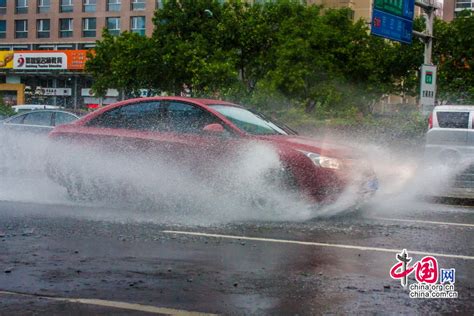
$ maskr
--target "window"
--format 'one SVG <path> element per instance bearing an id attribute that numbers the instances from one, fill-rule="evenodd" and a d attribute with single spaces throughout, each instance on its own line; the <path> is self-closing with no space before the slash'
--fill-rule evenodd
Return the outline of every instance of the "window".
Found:
<path id="1" fill-rule="evenodd" d="M 203 127 L 209 124 L 218 122 L 220 120 L 211 114 L 199 108 L 186 103 L 176 102 L 172 102 L 165 104 L 156 101 L 154 102 L 140 102 L 114 109 L 107 112 L 89 122 L 87 126 L 94 126 L 108 128 L 115 128 L 132 129 L 154 131 L 174 131 L 182 133 L 198 133 L 202 132 Z"/>
<path id="2" fill-rule="evenodd" d="M 457 0 L 456 3 L 455 8 L 458 9 L 470 9 L 471 7 L 471 0 Z"/>
<path id="3" fill-rule="evenodd" d="M 285 130 L 261 115 L 242 108 L 232 106 L 220 105 L 210 105 L 211 108 L 217 111 L 231 121 L 235 125 L 242 130 L 250 134 L 257 135 L 288 134 Z"/>
<path id="4" fill-rule="evenodd" d="M 18 115 L 13 117 L 6 122 L 9 124 L 22 124 L 25 117 L 25 115 Z"/>
<path id="5" fill-rule="evenodd" d="M 106 19 L 106 26 L 108 30 L 111 35 L 119 35 L 120 33 L 120 18 L 118 17 L 111 17 Z"/>
<path id="6" fill-rule="evenodd" d="M 59 19 L 59 35 L 61 38 L 72 37 L 73 35 L 73 19 L 71 18 L 62 18 L 64 19 Z"/>
<path id="7" fill-rule="evenodd" d="M 143 16 L 137 16 L 135 17 L 131 17 L 131 31 L 135 33 L 137 33 L 141 35 L 145 35 L 145 17 Z"/>
<path id="8" fill-rule="evenodd" d="M 55 120 L 54 125 L 56 126 L 69 123 L 76 120 L 78 118 L 71 114 L 63 112 L 55 112 Z"/>
<path id="9" fill-rule="evenodd" d="M 164 0 L 156 0 L 155 8 L 158 9 L 163 9 L 164 4 Z"/>
<path id="10" fill-rule="evenodd" d="M 0 39 L 2 39 L 6 38 L 6 20 L 0 20 Z"/>
<path id="11" fill-rule="evenodd" d="M 131 10 L 136 11 L 141 10 L 145 10 L 145 0 L 132 0 L 131 3 Z"/>
<path id="12" fill-rule="evenodd" d="M 50 20 L 48 19 L 40 19 L 38 20 L 37 21 L 37 38 L 49 38 L 50 36 Z"/>
<path id="13" fill-rule="evenodd" d="M 107 0 L 107 11 L 120 11 L 121 9 L 121 0 Z"/>
<path id="14" fill-rule="evenodd" d="M 83 0 L 83 12 L 96 12 L 96 0 Z"/>
<path id="15" fill-rule="evenodd" d="M 469 112 L 437 112 L 437 117 L 439 126 L 442 128 L 454 128 L 467 129 L 469 124 Z"/>
<path id="16" fill-rule="evenodd" d="M 40 110 L 40 112 L 28 113 L 24 119 L 22 124 L 28 125 L 47 126 L 51 126 L 51 122 L 52 112 L 48 111 L 41 112 Z"/>
<path id="17" fill-rule="evenodd" d="M 60 12 L 62 13 L 73 12 L 73 0 L 60 0 Z"/>
<path id="18" fill-rule="evenodd" d="M 6 14 L 6 0 L 0 0 L 0 14 Z"/>
<path id="19" fill-rule="evenodd" d="M 141 102 L 128 105 L 113 109 L 104 113 L 91 121 L 86 125 L 107 128 L 135 129 L 140 130 L 161 130 L 165 127 L 162 126 L 163 120 L 163 109 L 158 101 L 154 102 Z"/>
<path id="20" fill-rule="evenodd" d="M 170 102 L 166 109 L 166 120 L 167 126 L 169 130 L 181 133 L 201 133 L 203 128 L 207 125 L 213 123 L 219 122 L 218 118 L 206 111 L 198 107 L 188 104 L 180 102 Z"/>
<path id="21" fill-rule="evenodd" d="M 37 13 L 47 13 L 50 11 L 51 1 L 52 0 L 38 0 L 37 5 Z"/>
<path id="22" fill-rule="evenodd" d="M 96 18 L 84 18 L 83 21 L 83 37 L 96 37 Z"/>
<path id="23" fill-rule="evenodd" d="M 26 20 L 15 20 L 15 38 L 27 38 L 28 36 L 28 21 Z"/>
<path id="24" fill-rule="evenodd" d="M 15 13 L 18 14 L 24 14 L 28 13 L 28 0 L 16 0 L 16 6 Z"/>

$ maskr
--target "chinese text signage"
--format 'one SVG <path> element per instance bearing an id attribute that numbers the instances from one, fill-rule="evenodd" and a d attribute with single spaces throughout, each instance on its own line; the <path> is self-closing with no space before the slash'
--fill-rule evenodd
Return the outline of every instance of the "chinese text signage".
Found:
<path id="1" fill-rule="evenodd" d="M 0 51 L 0 69 L 34 70 L 84 70 L 87 57 L 87 50 L 67 50 L 63 51 Z"/>
<path id="2" fill-rule="evenodd" d="M 431 112 L 431 111 L 435 105 L 436 93 L 436 79 L 437 67 L 433 65 L 422 65 L 421 71 L 420 98 L 420 103 L 422 107 L 424 112 Z"/>
<path id="3" fill-rule="evenodd" d="M 412 41 L 413 18 L 414 12 L 414 0 L 374 0 L 372 19 L 371 34 L 378 36 L 405 43 L 411 43 Z"/>

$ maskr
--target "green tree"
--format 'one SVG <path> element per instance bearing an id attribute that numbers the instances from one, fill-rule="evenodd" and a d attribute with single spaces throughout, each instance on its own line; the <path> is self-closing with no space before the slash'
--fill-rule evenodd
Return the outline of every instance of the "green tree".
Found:
<path id="1" fill-rule="evenodd" d="M 112 36 L 104 29 L 102 40 L 97 42 L 94 53 L 90 53 L 86 66 L 86 71 L 90 73 L 94 77 L 93 90 L 100 96 L 105 95 L 107 88 L 114 88 L 124 92 L 127 95 L 139 95 L 139 89 L 156 89 L 155 84 L 156 76 L 160 73 L 160 69 L 162 62 L 155 53 L 155 48 L 149 38 L 133 33 L 125 32 L 118 36 Z"/>
<path id="2" fill-rule="evenodd" d="M 467 11 L 465 11 L 450 23 L 447 23 L 441 20 L 437 20 L 435 24 L 435 37 L 434 60 L 438 67 L 438 98 L 451 103 L 459 103 L 474 104 L 474 15 Z"/>
<path id="3" fill-rule="evenodd" d="M 14 110 L 11 107 L 11 106 L 6 105 L 3 98 L 3 96 L 0 92 L 0 115 L 3 116 L 10 116 L 15 114 Z"/>
<path id="4" fill-rule="evenodd" d="M 190 0 L 182 0 L 180 1 L 167 1 L 161 10 L 156 11 L 154 19 L 155 29 L 152 40 L 157 55 L 161 59 L 163 68 L 160 77 L 156 78 L 155 84 L 164 90 L 178 93 L 186 86 L 196 95 L 205 93 L 209 94 L 221 88 L 232 84 L 238 81 L 235 49 L 222 44 L 224 39 L 219 33 L 229 31 L 222 22 L 223 8 L 219 1 L 211 0 L 194 1 Z"/>

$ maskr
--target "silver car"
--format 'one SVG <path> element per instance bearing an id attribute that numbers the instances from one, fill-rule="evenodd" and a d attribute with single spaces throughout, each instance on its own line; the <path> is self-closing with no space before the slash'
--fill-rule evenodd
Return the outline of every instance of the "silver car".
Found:
<path id="1" fill-rule="evenodd" d="M 426 136 L 425 159 L 433 165 L 443 166 L 447 166 L 456 170 L 456 174 L 453 180 L 452 188 L 456 188 L 463 189 L 463 195 L 467 194 L 474 198 L 474 112 L 474 105 L 465 105 L 461 106 L 455 105 L 436 106 L 429 118 L 429 130 Z"/>
<path id="2" fill-rule="evenodd" d="M 429 130 L 426 136 L 426 153 L 427 157 L 444 164 L 458 163 L 464 160 L 468 160 L 474 158 L 474 131 L 473 127 L 474 113 L 474 106 L 452 106 L 447 105 L 435 107 L 429 119 Z"/>
<path id="3" fill-rule="evenodd" d="M 0 130 L 5 130 L 17 132 L 26 132 L 44 134 L 48 133 L 56 126 L 69 123 L 78 119 L 80 117 L 74 113 L 60 110 L 33 110 L 31 111 L 23 112 L 21 113 L 6 119 L 0 123 Z"/>

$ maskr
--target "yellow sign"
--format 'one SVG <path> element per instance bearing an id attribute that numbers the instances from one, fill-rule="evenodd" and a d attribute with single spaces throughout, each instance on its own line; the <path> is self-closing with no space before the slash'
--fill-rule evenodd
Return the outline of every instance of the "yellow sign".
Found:
<path id="1" fill-rule="evenodd" d="M 13 59 L 14 55 L 13 51 L 0 51 L 0 68 L 6 68 L 10 69 L 13 68 Z"/>

